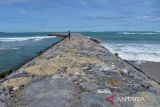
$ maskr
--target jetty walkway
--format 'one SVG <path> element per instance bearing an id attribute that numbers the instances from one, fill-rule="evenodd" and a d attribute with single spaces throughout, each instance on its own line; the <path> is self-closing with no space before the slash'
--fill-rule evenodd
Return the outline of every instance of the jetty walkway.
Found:
<path id="1" fill-rule="evenodd" d="M 159 107 L 160 103 L 160 85 L 145 75 L 144 73 L 137 70 L 115 55 L 110 52 L 105 48 L 83 35 L 78 33 L 73 33 L 70 40 L 67 38 L 62 41 L 51 47 L 40 55 L 27 63 L 21 67 L 16 71 L 0 81 L 0 107 Z M 121 97 L 139 98 L 139 100 L 131 101 L 118 101 L 115 99 Z M 111 96 L 115 98 L 111 102 L 106 99 Z"/>

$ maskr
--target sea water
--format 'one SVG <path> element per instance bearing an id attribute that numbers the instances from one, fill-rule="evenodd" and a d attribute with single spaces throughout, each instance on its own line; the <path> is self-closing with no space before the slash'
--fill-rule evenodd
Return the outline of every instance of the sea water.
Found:
<path id="1" fill-rule="evenodd" d="M 147 61 L 160 62 L 160 32 L 124 32 L 120 31 L 122 32 L 85 32 L 82 34 L 100 39 L 102 42 L 101 44 L 113 53 L 118 53 L 121 58 L 127 60 L 131 60 L 140 62 Z"/>
<path id="2" fill-rule="evenodd" d="M 8 70 L 17 66 L 18 66 L 23 63 L 27 60 L 31 58 L 36 56 L 39 52 L 44 50 L 48 47 L 55 43 L 56 42 L 60 40 L 61 39 L 56 37 L 46 36 L 50 33 L 0 33 L 0 72 Z"/>

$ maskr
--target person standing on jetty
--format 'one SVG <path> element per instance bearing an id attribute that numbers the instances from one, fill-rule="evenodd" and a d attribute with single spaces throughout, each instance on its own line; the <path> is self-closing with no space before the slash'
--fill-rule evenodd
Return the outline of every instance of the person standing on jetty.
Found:
<path id="1" fill-rule="evenodd" d="M 68 32 L 68 36 L 70 41 L 70 35 L 71 35 L 69 30 Z"/>

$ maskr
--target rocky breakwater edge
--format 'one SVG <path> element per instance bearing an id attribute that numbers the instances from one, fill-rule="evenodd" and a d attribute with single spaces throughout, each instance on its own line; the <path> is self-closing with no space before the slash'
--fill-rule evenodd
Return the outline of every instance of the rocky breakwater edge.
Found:
<path id="1" fill-rule="evenodd" d="M 117 56 L 111 53 L 106 49 L 92 40 L 78 33 L 73 33 L 70 40 L 67 38 L 50 48 L 37 57 L 32 60 L 24 65 L 16 71 L 0 81 L 0 107 L 114 107 L 159 107 L 160 103 L 160 85 L 144 74 L 122 60 Z M 118 98 L 126 98 L 133 98 L 125 101 L 123 100 L 115 100 Z M 113 97 L 109 102 L 107 99 L 108 97 Z M 142 96 L 144 100 L 141 100 Z"/>

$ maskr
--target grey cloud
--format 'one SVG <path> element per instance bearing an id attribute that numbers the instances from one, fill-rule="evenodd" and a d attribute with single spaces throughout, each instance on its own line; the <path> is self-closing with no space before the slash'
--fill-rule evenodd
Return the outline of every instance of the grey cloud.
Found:
<path id="1" fill-rule="evenodd" d="M 116 21 L 160 21 L 160 17 L 158 16 L 151 15 L 147 15 L 145 16 L 89 16 L 82 19 L 87 20 L 93 20 L 91 21 L 97 20 L 101 20 Z"/>

